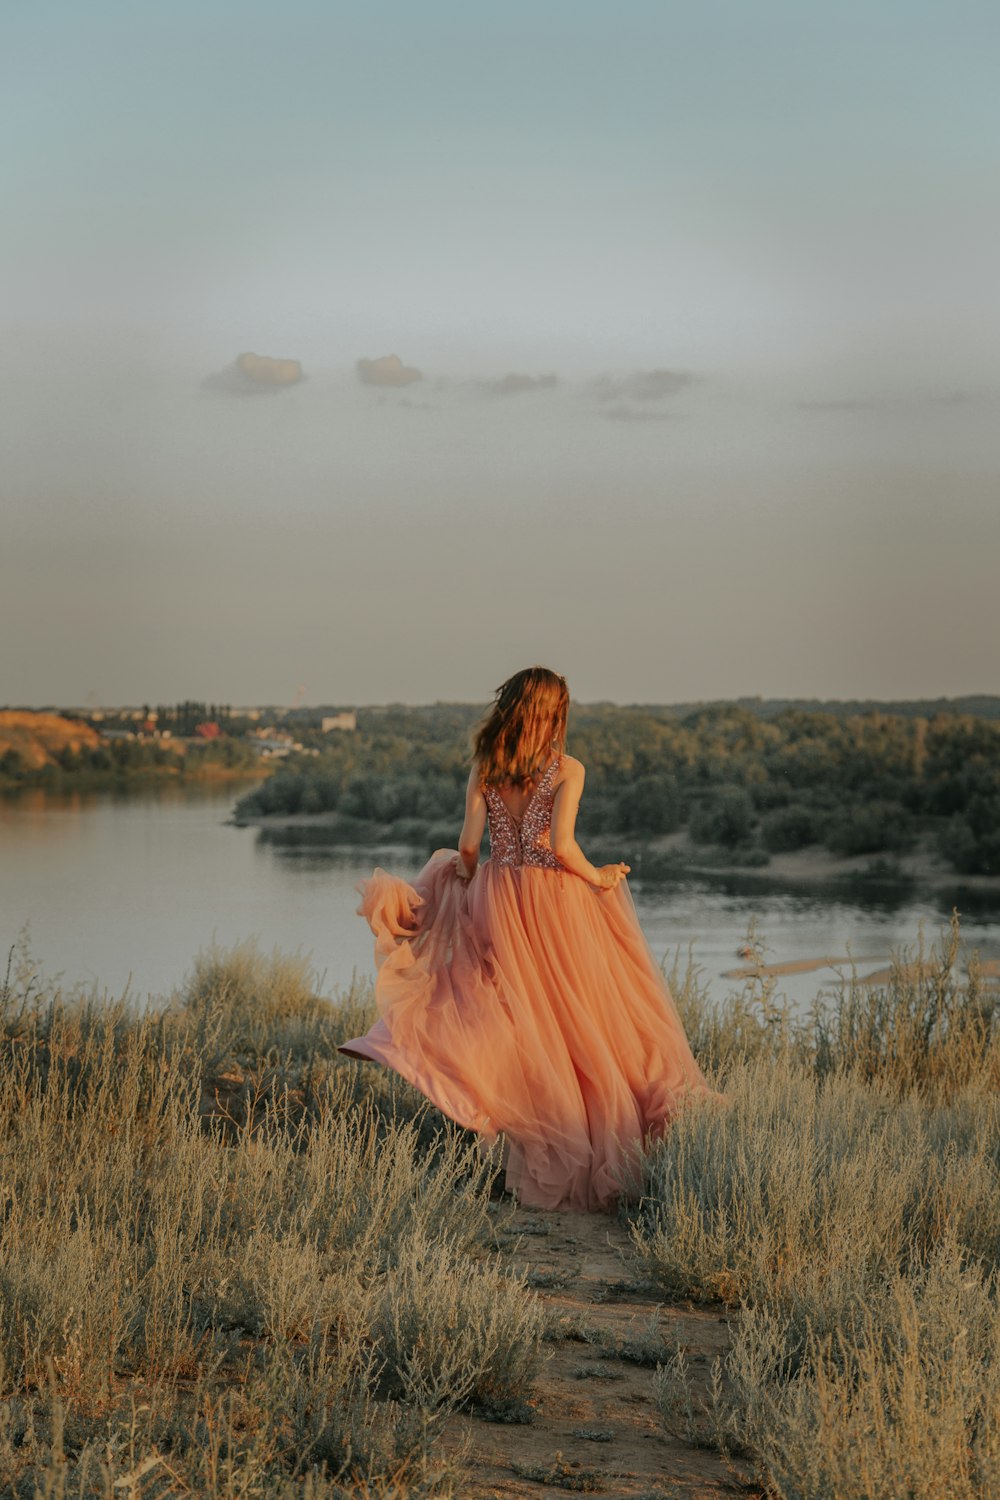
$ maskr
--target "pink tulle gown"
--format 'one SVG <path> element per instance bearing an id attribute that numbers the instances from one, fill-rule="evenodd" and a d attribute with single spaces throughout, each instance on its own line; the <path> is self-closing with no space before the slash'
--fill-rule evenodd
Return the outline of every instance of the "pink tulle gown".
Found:
<path id="1" fill-rule="evenodd" d="M 625 881 L 606 892 L 562 868 L 548 840 L 559 756 L 545 770 L 521 819 L 515 819 L 495 788 L 486 787 L 491 856 L 467 882 L 454 871 L 455 850 L 438 850 L 410 883 L 379 869 L 359 886 L 362 913 L 375 933 L 376 997 L 380 1017 L 366 1035 L 342 1044 L 341 1053 L 388 1065 L 418 1088 L 445 1114 L 491 1143 L 502 1131 L 506 1184 L 522 1203 L 550 1209 L 607 1210 L 634 1182 L 635 1145 L 662 1130 L 688 1096 L 710 1092 L 688 1044 L 671 995 L 644 937 Z"/>

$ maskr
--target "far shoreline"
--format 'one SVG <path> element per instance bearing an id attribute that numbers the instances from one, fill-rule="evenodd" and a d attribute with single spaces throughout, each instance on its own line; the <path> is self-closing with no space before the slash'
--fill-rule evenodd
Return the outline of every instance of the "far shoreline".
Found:
<path id="1" fill-rule="evenodd" d="M 644 840 L 635 840 L 634 835 L 602 833 L 582 842 L 598 862 L 623 858 L 633 864 L 633 881 L 660 883 L 690 878 L 802 889 L 882 888 L 913 892 L 969 892 L 1000 901 L 1000 875 L 966 874 L 950 869 L 934 852 L 922 846 L 901 855 L 887 850 L 845 857 L 832 854 L 818 843 L 797 850 L 772 853 L 765 864 L 744 863 L 725 857 L 729 851 L 693 844 L 685 830 Z M 229 820 L 232 826 L 257 828 L 277 847 L 385 854 L 409 851 L 416 858 L 429 856 L 431 846 L 427 842 L 409 843 L 387 834 L 370 838 L 338 837 L 339 813 L 334 812 L 249 815 Z M 287 829 L 291 834 L 286 843 L 279 835 Z M 295 829 L 307 836 L 295 837 Z"/>

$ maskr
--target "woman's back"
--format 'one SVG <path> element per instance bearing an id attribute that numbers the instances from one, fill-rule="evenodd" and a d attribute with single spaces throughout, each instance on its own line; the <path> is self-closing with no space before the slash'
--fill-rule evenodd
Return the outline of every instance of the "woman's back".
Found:
<path id="1" fill-rule="evenodd" d="M 514 867 L 528 865 L 558 870 L 562 868 L 551 847 L 551 826 L 554 800 L 562 758 L 558 754 L 541 774 L 523 805 L 520 815 L 513 811 L 498 787 L 484 784 L 482 789 L 486 801 L 491 853 L 491 860 L 495 863 Z"/>

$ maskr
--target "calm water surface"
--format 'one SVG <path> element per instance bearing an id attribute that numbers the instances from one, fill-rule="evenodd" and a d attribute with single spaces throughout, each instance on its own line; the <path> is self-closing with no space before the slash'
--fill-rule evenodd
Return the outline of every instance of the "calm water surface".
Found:
<path id="1" fill-rule="evenodd" d="M 263 948 L 308 953 L 326 994 L 373 970 L 371 935 L 357 912 L 355 885 L 378 862 L 405 875 L 417 870 L 422 859 L 414 853 L 285 851 L 260 842 L 256 829 L 233 827 L 226 822 L 243 786 L 229 781 L 224 787 L 171 787 L 138 793 L 53 796 L 36 791 L 0 801 L 0 940 L 4 954 L 28 922 L 31 947 L 45 974 L 97 986 L 100 993 L 165 996 L 181 984 L 196 953 L 215 941 L 225 946 L 253 936 Z M 888 959 L 892 949 L 915 944 L 921 920 L 928 940 L 937 940 L 950 910 L 948 901 L 928 898 L 881 903 L 776 891 L 725 889 L 695 880 L 655 886 L 630 881 L 641 923 L 657 958 L 690 944 L 712 993 L 721 997 L 735 985 L 720 974 L 738 964 L 737 951 L 752 916 L 774 962 L 855 952 L 862 973 Z M 962 913 L 967 947 L 978 946 L 983 957 L 1000 958 L 1000 910 Z M 782 979 L 781 989 L 796 1001 L 807 1002 L 833 975 L 823 972 Z"/>

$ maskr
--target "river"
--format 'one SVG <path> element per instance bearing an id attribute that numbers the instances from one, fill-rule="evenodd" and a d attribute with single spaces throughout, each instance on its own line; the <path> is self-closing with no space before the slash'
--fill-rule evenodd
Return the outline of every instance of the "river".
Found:
<path id="1" fill-rule="evenodd" d="M 245 787 L 231 783 L 175 785 L 133 792 L 54 795 L 34 790 L 0 800 L 0 979 L 8 950 L 28 923 L 31 949 L 45 976 L 83 983 L 110 996 L 165 997 L 182 985 L 194 956 L 214 941 L 225 947 L 252 936 L 264 952 L 276 947 L 308 954 L 324 994 L 373 969 L 371 933 L 356 912 L 355 884 L 378 862 L 405 875 L 419 868 L 419 855 L 400 851 L 286 851 L 261 841 L 255 828 L 230 825 L 231 806 Z M 657 957 L 689 946 L 714 997 L 735 986 L 721 974 L 739 964 L 737 952 L 752 917 L 773 962 L 846 954 L 850 945 L 862 974 L 888 960 L 893 949 L 915 945 L 921 921 L 928 941 L 939 939 L 950 907 L 933 896 L 836 896 L 760 888 L 753 884 L 690 879 L 658 885 L 630 882 L 642 926 Z M 963 915 L 964 942 L 987 958 L 1000 958 L 1000 910 L 986 908 Z M 806 1004 L 834 974 L 825 971 L 782 978 L 780 987 L 796 1004 Z"/>

